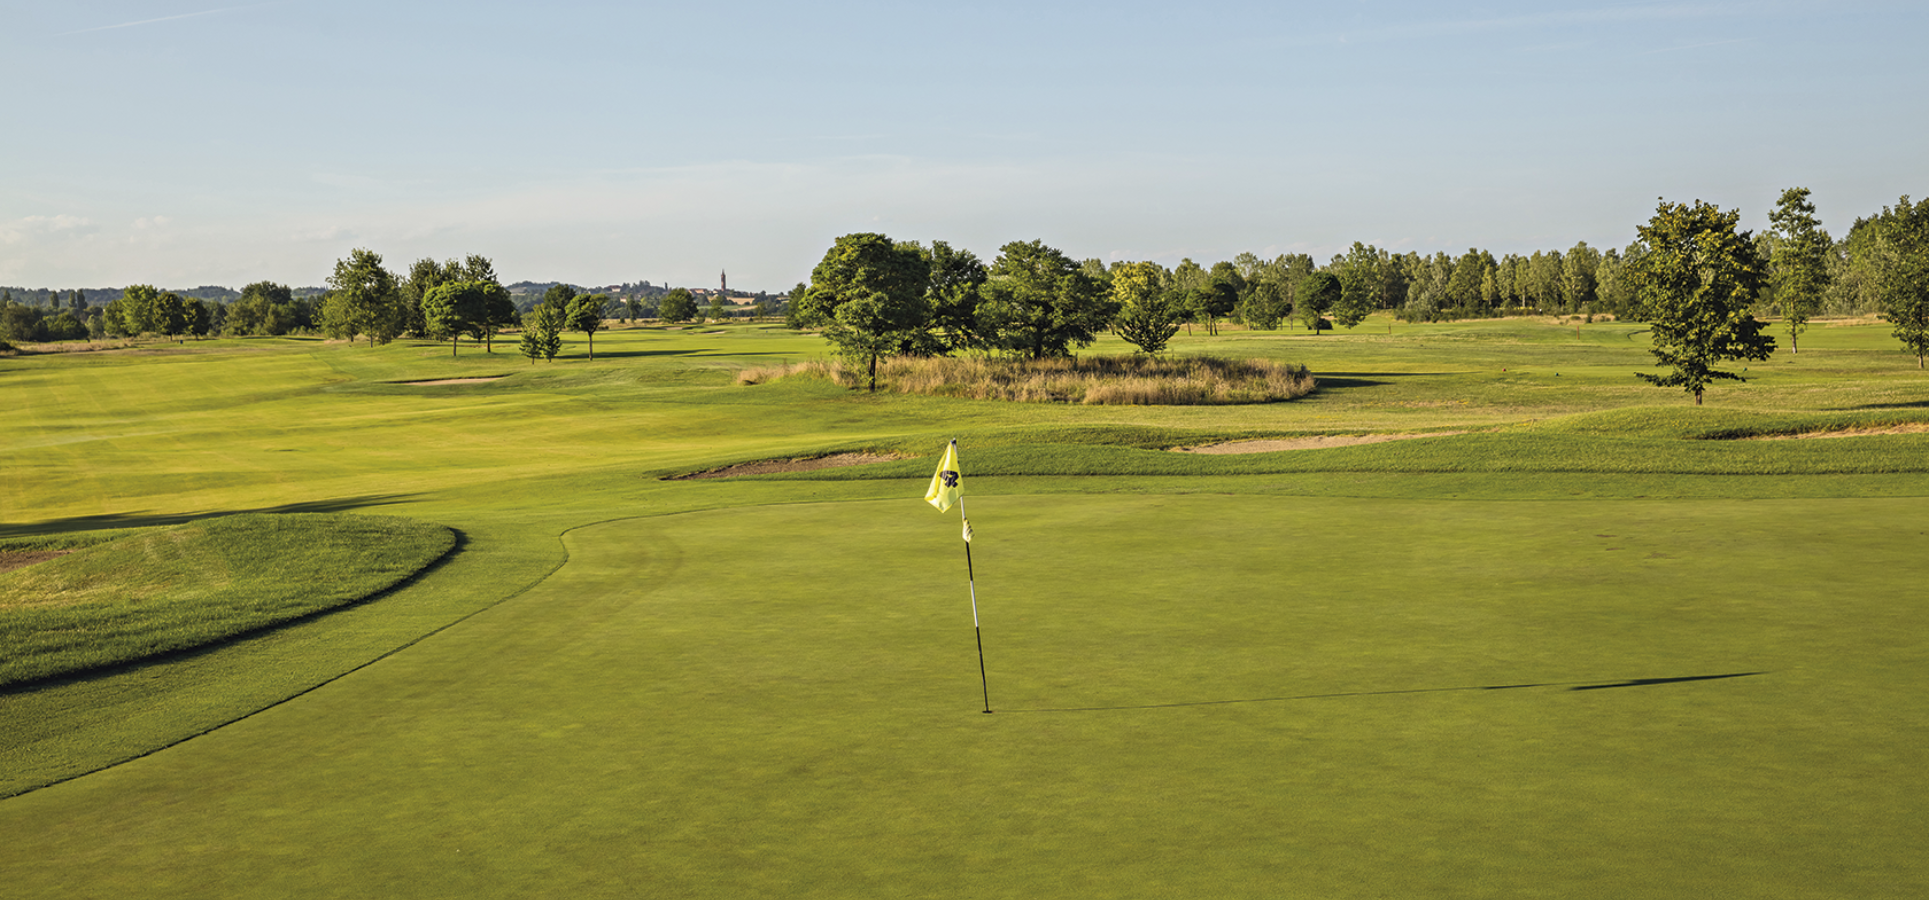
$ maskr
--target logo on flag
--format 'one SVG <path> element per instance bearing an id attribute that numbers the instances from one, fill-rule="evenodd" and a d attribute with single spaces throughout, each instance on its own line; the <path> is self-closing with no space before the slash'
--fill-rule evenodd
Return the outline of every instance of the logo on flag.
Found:
<path id="1" fill-rule="evenodd" d="M 927 491 L 925 500 L 941 511 L 947 511 L 958 502 L 962 495 L 961 472 L 957 457 L 956 441 L 949 444 Z"/>

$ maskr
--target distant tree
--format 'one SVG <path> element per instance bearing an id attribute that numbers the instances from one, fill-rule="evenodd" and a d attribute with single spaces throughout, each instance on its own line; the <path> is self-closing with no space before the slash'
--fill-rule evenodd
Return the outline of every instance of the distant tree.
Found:
<path id="1" fill-rule="evenodd" d="M 1591 310 L 1597 298 L 1599 269 L 1601 254 L 1583 241 L 1578 243 L 1562 257 L 1561 280 L 1561 289 L 1564 308 L 1570 312 L 1582 312 Z"/>
<path id="2" fill-rule="evenodd" d="M 120 298 L 114 302 L 119 305 L 120 331 L 126 335 L 133 336 L 149 333 L 160 333 L 164 327 L 165 319 L 160 306 L 162 293 L 152 285 L 136 284 L 127 287 Z"/>
<path id="3" fill-rule="evenodd" d="M 1925 356 L 1929 356 L 1929 197 L 1912 205 L 1908 196 L 1904 194 L 1895 207 L 1885 207 L 1874 220 L 1876 239 L 1871 253 L 1875 287 L 1894 335 L 1917 357 L 1919 368 L 1924 368 Z"/>
<path id="4" fill-rule="evenodd" d="M 1296 315 L 1308 328 L 1318 334 L 1324 322 L 1324 314 L 1340 301 L 1343 295 L 1343 286 L 1337 277 L 1328 272 L 1316 271 L 1305 276 L 1300 282 L 1296 291 Z"/>
<path id="5" fill-rule="evenodd" d="M 156 305 L 158 330 L 161 334 L 171 337 L 185 333 L 189 323 L 188 318 L 187 301 L 175 292 L 165 292 L 159 297 Z"/>
<path id="6" fill-rule="evenodd" d="M 990 277 L 984 286 L 980 320 L 992 324 L 998 347 L 1035 359 L 1068 355 L 1072 348 L 1089 346 L 1112 320 L 1118 308 L 1108 293 L 1074 261 L 1058 250 L 1036 241 L 1006 243 L 989 270 Z"/>
<path id="7" fill-rule="evenodd" d="M 555 284 L 546 290 L 541 301 L 542 305 L 555 311 L 559 317 L 566 317 L 569 304 L 578 294 L 572 285 L 564 284 Z"/>
<path id="8" fill-rule="evenodd" d="M 324 301 L 323 316 L 325 325 L 333 336 L 352 339 L 361 335 L 367 335 L 371 346 L 391 341 L 402 333 L 408 322 L 402 294 L 395 276 L 386 269 L 379 254 L 358 247 L 346 258 L 337 261 L 329 282 L 333 289 Z"/>
<path id="9" fill-rule="evenodd" d="M 89 327 L 69 309 L 42 320 L 43 340 L 55 342 L 80 341 L 89 339 Z"/>
<path id="10" fill-rule="evenodd" d="M 928 330 L 931 307 L 927 297 L 931 268 L 926 254 L 918 246 L 895 243 L 880 233 L 855 233 L 838 237 L 815 268 L 799 314 L 805 325 L 821 327 L 842 358 L 867 367 L 869 390 L 875 391 L 877 362 L 883 357 L 896 354 Z"/>
<path id="11" fill-rule="evenodd" d="M 927 298 L 931 308 L 931 333 L 945 353 L 968 349 L 982 349 L 991 345 L 992 340 L 978 328 L 977 312 L 982 298 L 982 287 L 989 277 L 989 271 L 983 262 L 968 250 L 954 248 L 944 241 L 934 241 L 928 253 L 929 271 Z"/>
<path id="12" fill-rule="evenodd" d="M 802 315 L 803 306 L 800 302 L 807 291 L 807 285 L 802 282 L 798 282 L 785 297 L 784 310 L 786 327 L 796 330 L 808 327 L 803 320 Z"/>
<path id="13" fill-rule="evenodd" d="M 1111 272 L 1111 299 L 1118 309 L 1111 326 L 1115 333 L 1147 355 L 1156 355 L 1162 352 L 1180 327 L 1175 313 L 1168 305 L 1163 284 L 1165 273 L 1158 264 L 1150 262 L 1131 262 L 1118 265 Z"/>
<path id="14" fill-rule="evenodd" d="M 16 343 L 40 342 L 46 339 L 39 310 L 23 304 L 8 302 L 0 310 L 0 340 Z"/>
<path id="15" fill-rule="evenodd" d="M 522 334 L 519 346 L 520 352 L 531 360 L 532 364 L 538 357 L 551 362 L 561 349 L 562 317 L 549 305 L 539 305 L 522 317 Z"/>
<path id="16" fill-rule="evenodd" d="M 756 297 L 750 308 L 750 319 L 754 322 L 759 322 L 768 317 L 770 310 L 769 300 L 760 292 Z"/>
<path id="17" fill-rule="evenodd" d="M 677 288 L 669 291 L 664 297 L 659 307 L 658 316 L 665 323 L 676 324 L 688 321 L 696 315 L 696 304 L 689 291 L 683 288 Z"/>
<path id="18" fill-rule="evenodd" d="M 452 356 L 456 355 L 459 339 L 463 334 L 474 333 L 485 314 L 485 288 L 480 282 L 464 281 L 443 281 L 431 288 L 421 297 L 419 310 L 423 323 L 422 335 L 432 340 L 450 339 Z"/>
<path id="19" fill-rule="evenodd" d="M 1238 314 L 1249 328 L 1275 330 L 1290 308 L 1290 295 L 1286 288 L 1269 276 L 1252 282 L 1246 297 L 1241 303 Z"/>
<path id="20" fill-rule="evenodd" d="M 225 327 L 228 333 L 238 335 L 277 335 L 287 333 L 293 326 L 293 300 L 291 291 L 287 286 L 264 281 L 250 284 L 243 288 L 241 297 L 229 305 Z"/>
<path id="21" fill-rule="evenodd" d="M 1783 319 L 1790 341 L 1791 353 L 1799 353 L 1799 336 L 1819 307 L 1830 281 L 1828 263 L 1834 244 L 1818 223 L 1808 187 L 1797 187 L 1784 190 L 1770 217 L 1774 241 L 1769 261 L 1769 293 L 1774 306 Z"/>
<path id="22" fill-rule="evenodd" d="M 584 332 L 589 342 L 589 360 L 594 361 L 594 333 L 604 327 L 606 309 L 610 299 L 602 293 L 577 295 L 571 300 L 564 319 L 565 326 L 569 329 Z"/>
<path id="23" fill-rule="evenodd" d="M 1659 363 L 1673 368 L 1667 375 L 1636 374 L 1640 379 L 1664 388 L 1678 386 L 1694 395 L 1696 405 L 1701 405 L 1705 387 L 1714 380 L 1746 380 L 1738 374 L 1713 368 L 1716 363 L 1731 360 L 1763 360 L 1773 353 L 1774 341 L 1748 311 L 1761 279 L 1758 260 L 1748 234 L 1736 231 L 1740 211 L 1727 212 L 1697 200 L 1693 206 L 1662 201 L 1650 223 L 1637 229 L 1647 252 L 1633 267 L 1640 317 L 1652 326 L 1652 353 Z"/>
<path id="24" fill-rule="evenodd" d="M 711 294 L 705 313 L 706 319 L 720 322 L 728 318 L 730 314 L 726 298 L 721 292 Z"/>
<path id="25" fill-rule="evenodd" d="M 200 338 L 211 333 L 214 325 L 214 313 L 208 301 L 197 298 L 186 298 L 182 304 L 182 333 Z"/>
<path id="26" fill-rule="evenodd" d="M 1377 248 L 1355 241 L 1345 255 L 1335 257 L 1329 268 L 1341 283 L 1341 294 L 1330 310 L 1335 322 L 1350 329 L 1361 323 L 1379 304 L 1383 280 L 1381 272 L 1382 258 Z"/>

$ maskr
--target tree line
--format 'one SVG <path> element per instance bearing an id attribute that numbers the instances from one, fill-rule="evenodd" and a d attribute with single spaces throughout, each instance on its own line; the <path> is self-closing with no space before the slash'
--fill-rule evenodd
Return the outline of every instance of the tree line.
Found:
<path id="1" fill-rule="evenodd" d="M 1760 359 L 1775 345 L 1754 313 L 1772 311 L 1781 318 L 1793 350 L 1812 315 L 1832 308 L 1880 309 L 1922 365 L 1929 338 L 1929 200 L 1911 205 L 1908 197 L 1857 223 L 1837 242 L 1821 228 L 1806 187 L 1784 191 L 1762 235 L 1737 230 L 1740 215 L 1700 203 L 1677 209 L 1664 201 L 1627 249 L 1596 252 L 1583 242 L 1568 251 L 1501 257 L 1474 248 L 1459 257 L 1398 255 L 1359 242 L 1321 267 L 1303 253 L 1263 260 L 1249 253 L 1206 267 L 1187 259 L 1171 270 L 1155 262 L 1076 260 L 1038 241 L 1007 243 L 991 263 L 939 240 L 928 246 L 871 232 L 838 237 L 804 284 L 797 284 L 787 319 L 793 327 L 821 329 L 840 355 L 866 368 L 872 389 L 882 357 L 980 351 L 1031 357 L 1065 355 L 1109 330 L 1147 354 L 1160 353 L 1182 325 L 1214 333 L 1223 319 L 1266 330 L 1296 321 L 1315 333 L 1335 325 L 1352 328 L 1376 310 L 1425 321 L 1527 312 L 1605 315 L 1653 323 L 1658 359 L 1675 371 L 1656 382 L 1701 395 L 1708 382 L 1736 376 L 1712 367 L 1723 359 Z"/>

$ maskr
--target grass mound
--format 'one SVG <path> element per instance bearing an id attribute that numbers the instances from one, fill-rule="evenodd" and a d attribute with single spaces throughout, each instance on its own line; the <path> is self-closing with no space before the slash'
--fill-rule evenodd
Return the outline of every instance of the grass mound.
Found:
<path id="1" fill-rule="evenodd" d="M 895 358 L 878 363 L 879 384 L 896 392 L 985 400 L 1079 403 L 1091 405 L 1219 405 L 1264 403 L 1296 399 L 1312 392 L 1318 383 L 1305 366 L 1261 359 L 1231 360 L 1205 356 L 1159 358 L 1137 355 L 1042 359 L 960 358 Z M 833 361 L 816 360 L 792 365 L 747 369 L 738 376 L 739 383 L 755 384 L 795 375 L 821 377 L 851 388 L 868 384 L 868 374 Z"/>
<path id="2" fill-rule="evenodd" d="M 334 514 L 246 514 L 213 519 L 172 528 L 148 530 L 0 575 L 0 686 L 17 684 L 197 647 L 363 599 L 399 583 L 445 555 L 455 544 L 455 534 L 447 527 L 405 518 Z"/>

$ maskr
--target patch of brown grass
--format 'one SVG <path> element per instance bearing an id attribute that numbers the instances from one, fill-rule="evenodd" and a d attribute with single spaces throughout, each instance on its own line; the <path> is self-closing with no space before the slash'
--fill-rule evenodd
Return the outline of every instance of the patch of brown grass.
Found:
<path id="1" fill-rule="evenodd" d="M 1275 402 L 1302 397 L 1316 389 L 1317 380 L 1305 367 L 1267 360 L 1229 360 L 1198 356 L 1158 358 L 1136 355 L 1033 360 L 986 357 L 901 357 L 879 362 L 878 378 L 880 390 L 987 400 L 1078 403 L 1094 405 L 1218 405 Z M 848 387 L 865 387 L 866 374 L 833 361 L 815 360 L 791 365 L 754 368 L 738 373 L 738 383 L 755 384 L 798 375 L 823 378 Z"/>

